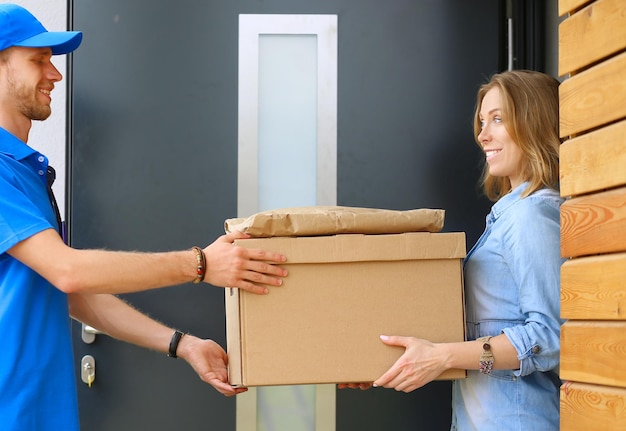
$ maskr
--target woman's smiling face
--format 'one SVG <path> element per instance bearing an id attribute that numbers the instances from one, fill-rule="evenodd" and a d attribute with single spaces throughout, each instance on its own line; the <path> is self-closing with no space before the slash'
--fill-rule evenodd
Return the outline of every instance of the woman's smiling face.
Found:
<path id="1" fill-rule="evenodd" d="M 489 174 L 498 177 L 508 177 L 511 184 L 511 188 L 515 188 L 524 181 L 521 175 L 521 171 L 523 154 L 518 146 L 511 138 L 505 126 L 506 119 L 502 115 L 500 91 L 499 87 L 494 87 L 486 93 L 481 103 L 480 115 L 481 127 L 481 131 L 478 136 L 478 140 L 480 143 L 486 156 L 486 161 L 489 166 Z"/>

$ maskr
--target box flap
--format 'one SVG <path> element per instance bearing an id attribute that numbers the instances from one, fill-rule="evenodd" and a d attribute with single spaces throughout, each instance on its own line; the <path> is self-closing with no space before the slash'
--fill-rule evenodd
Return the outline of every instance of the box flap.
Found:
<path id="1" fill-rule="evenodd" d="M 466 252 L 465 236 L 464 232 L 442 233 L 416 232 L 411 233 L 384 235 L 366 235 L 352 234 L 329 236 L 288 238 L 284 237 L 264 238 L 255 238 L 235 241 L 236 245 L 249 248 L 256 248 L 283 253 L 287 258 L 286 265 L 297 263 L 352 262 L 375 261 L 391 261 L 465 258 Z"/>
<path id="2" fill-rule="evenodd" d="M 229 362 L 228 373 L 229 371 L 229 382 L 234 386 L 241 386 L 244 380 L 242 367 L 241 344 L 242 336 L 241 338 L 240 315 L 240 290 L 235 288 L 225 288 L 225 312 L 228 317 L 226 320 L 226 335 L 227 351 Z"/>

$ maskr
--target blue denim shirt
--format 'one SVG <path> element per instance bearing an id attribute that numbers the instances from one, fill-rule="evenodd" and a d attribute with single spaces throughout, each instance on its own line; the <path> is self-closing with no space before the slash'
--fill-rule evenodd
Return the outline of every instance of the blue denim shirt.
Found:
<path id="1" fill-rule="evenodd" d="M 493 370 L 489 376 L 470 369 L 467 379 L 454 382 L 452 431 L 466 431 L 474 430 L 543 431 L 559 430 L 559 387 L 558 370 L 560 350 L 560 267 L 563 262 L 560 253 L 559 209 L 563 200 L 555 190 L 542 189 L 525 198 L 520 196 L 529 184 L 524 183 L 495 203 L 486 219 L 486 229 L 476 244 L 469 252 L 464 263 L 467 339 L 472 340 L 483 336 L 505 334 L 517 351 L 520 364 L 519 370 Z"/>

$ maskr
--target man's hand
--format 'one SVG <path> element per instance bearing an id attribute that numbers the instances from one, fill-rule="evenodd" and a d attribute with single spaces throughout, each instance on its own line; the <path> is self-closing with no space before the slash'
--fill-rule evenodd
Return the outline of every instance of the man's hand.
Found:
<path id="1" fill-rule="evenodd" d="M 203 250 L 206 257 L 206 271 L 205 282 L 218 286 L 240 288 L 258 294 L 266 294 L 269 290 L 264 285 L 280 286 L 282 282 L 281 277 L 287 276 L 287 270 L 273 264 L 286 262 L 286 257 L 278 253 L 257 249 L 233 246 L 234 240 L 250 238 L 249 236 L 240 232 L 234 232 L 220 237 Z"/>
<path id="2" fill-rule="evenodd" d="M 371 383 L 341 383 L 336 386 L 340 389 L 356 389 L 365 390 L 369 389 L 374 385 Z"/>
<path id="3" fill-rule="evenodd" d="M 187 361 L 196 372 L 201 380 L 211 385 L 222 394 L 226 396 L 232 396 L 247 391 L 245 387 L 237 388 L 233 387 L 228 383 L 227 358 L 227 354 L 218 344 L 211 340 L 207 339 L 200 339 L 191 335 L 184 335 L 180 341 L 177 351 L 177 356 Z"/>

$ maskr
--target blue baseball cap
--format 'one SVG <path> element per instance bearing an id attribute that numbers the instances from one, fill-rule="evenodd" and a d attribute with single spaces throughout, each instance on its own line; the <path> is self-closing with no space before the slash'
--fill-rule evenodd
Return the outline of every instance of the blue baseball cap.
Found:
<path id="1" fill-rule="evenodd" d="M 13 46 L 39 48 L 51 48 L 53 55 L 67 54 L 75 50 L 80 44 L 82 40 L 82 32 L 74 31 L 50 32 L 28 11 L 22 7 L 14 4 L 0 4 L 0 51 Z"/>

